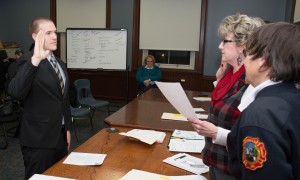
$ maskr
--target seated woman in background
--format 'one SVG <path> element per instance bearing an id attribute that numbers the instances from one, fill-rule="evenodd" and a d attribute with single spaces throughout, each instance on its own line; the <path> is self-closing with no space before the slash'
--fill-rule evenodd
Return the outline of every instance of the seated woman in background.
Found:
<path id="1" fill-rule="evenodd" d="M 137 91 L 138 95 L 146 91 L 152 87 L 156 87 L 154 81 L 159 81 L 161 78 L 161 71 L 159 67 L 155 65 L 155 58 L 151 55 L 147 55 L 144 60 L 144 66 L 141 66 L 138 70 L 136 75 L 136 79 L 138 83 L 138 87 Z"/>

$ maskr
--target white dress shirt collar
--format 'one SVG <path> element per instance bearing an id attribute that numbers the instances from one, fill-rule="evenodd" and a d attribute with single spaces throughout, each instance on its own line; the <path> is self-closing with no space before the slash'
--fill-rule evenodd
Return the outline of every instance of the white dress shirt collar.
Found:
<path id="1" fill-rule="evenodd" d="M 263 89 L 268 86 L 280 83 L 283 81 L 275 82 L 271 80 L 268 80 L 260 84 L 256 87 L 255 88 L 251 85 L 250 84 L 244 93 L 242 97 L 240 105 L 238 107 L 239 111 L 241 112 L 249 106 L 254 100 L 257 94 Z"/>

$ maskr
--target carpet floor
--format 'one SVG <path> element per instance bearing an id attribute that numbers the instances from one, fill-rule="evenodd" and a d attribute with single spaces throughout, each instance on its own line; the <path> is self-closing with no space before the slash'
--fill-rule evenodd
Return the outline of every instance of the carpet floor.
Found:
<path id="1" fill-rule="evenodd" d="M 5 149 L 0 149 L 0 180 L 24 180 L 25 173 L 22 154 L 18 138 L 9 137 L 8 142 L 8 147 Z M 76 123 L 78 139 L 77 143 L 73 129 L 71 131 L 72 140 L 71 147 L 69 151 L 70 152 L 76 148 L 88 139 L 94 134 L 92 131 L 89 121 L 83 120 L 77 120 Z M 103 111 L 99 111 L 97 110 L 94 115 L 93 122 L 95 133 L 99 131 L 104 128 L 108 127 L 104 122 L 104 120 L 107 116 L 107 112 Z M 110 110 L 115 111 L 121 108 L 125 104 L 113 104 L 110 106 Z M 3 131 L 1 126 L 0 131 L 0 144 L 3 145 L 4 141 Z M 16 126 L 16 123 L 5 124 L 9 128 Z"/>

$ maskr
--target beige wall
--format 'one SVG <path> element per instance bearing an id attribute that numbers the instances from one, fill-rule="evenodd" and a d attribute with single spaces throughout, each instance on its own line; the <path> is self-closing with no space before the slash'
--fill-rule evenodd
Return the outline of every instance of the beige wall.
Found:
<path id="1" fill-rule="evenodd" d="M 58 32 L 65 32 L 66 28 L 105 28 L 106 22 L 106 0 L 58 0 L 56 1 L 57 5 L 56 4 L 57 12 L 57 28 Z"/>

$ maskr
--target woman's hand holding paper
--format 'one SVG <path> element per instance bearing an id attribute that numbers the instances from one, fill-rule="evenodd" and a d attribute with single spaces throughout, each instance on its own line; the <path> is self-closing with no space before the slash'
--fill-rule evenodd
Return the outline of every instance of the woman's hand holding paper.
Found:
<path id="1" fill-rule="evenodd" d="M 207 121 L 203 121 L 198 119 L 192 118 L 188 118 L 188 121 L 191 122 L 191 123 L 194 128 L 194 129 L 197 133 L 206 137 L 210 137 L 214 139 L 215 139 L 217 134 L 218 128 L 213 124 Z"/>

